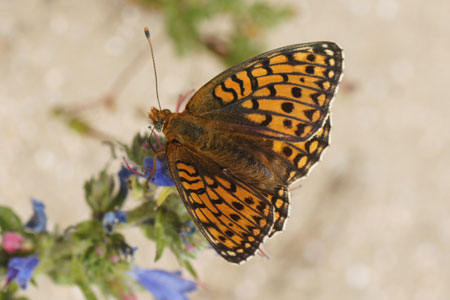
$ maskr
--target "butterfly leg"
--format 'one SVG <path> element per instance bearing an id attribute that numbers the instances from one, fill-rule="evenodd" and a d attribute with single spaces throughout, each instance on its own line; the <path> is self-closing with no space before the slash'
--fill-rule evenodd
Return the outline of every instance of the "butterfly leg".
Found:
<path id="1" fill-rule="evenodd" d="M 165 149 L 161 149 L 157 151 L 156 151 L 154 156 L 153 159 L 153 165 L 152 170 L 147 178 L 146 182 L 145 183 L 145 188 L 148 189 L 148 185 L 151 178 L 152 178 L 156 171 L 156 161 L 159 155 L 165 154 Z"/>

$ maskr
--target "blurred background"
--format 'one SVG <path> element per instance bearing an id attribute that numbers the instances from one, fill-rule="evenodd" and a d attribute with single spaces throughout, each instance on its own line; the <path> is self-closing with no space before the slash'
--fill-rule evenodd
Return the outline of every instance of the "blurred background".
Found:
<path id="1" fill-rule="evenodd" d="M 201 288 L 191 295 L 192 299 L 401 299 L 415 300 L 450 299 L 450 171 L 449 96 L 450 2 L 443 0 L 430 1 L 408 0 L 313 0 L 265 1 L 266 5 L 255 5 L 259 1 L 134 1 L 102 0 L 96 1 L 0 0 L 0 205 L 10 205 L 24 219 L 31 215 L 30 196 L 46 202 L 49 228 L 59 225 L 62 229 L 89 217 L 82 183 L 110 161 L 110 149 L 100 141 L 109 138 L 129 143 L 136 132 L 148 130 L 147 110 L 156 104 L 154 77 L 143 29 L 147 25 L 152 33 L 162 106 L 174 110 L 177 98 L 191 89 L 197 89 L 228 66 L 260 52 L 291 44 L 322 40 L 334 41 L 344 49 L 346 60 L 344 79 L 332 109 L 332 144 L 307 179 L 292 191 L 292 207 L 285 231 L 264 243 L 271 259 L 256 257 L 241 266 L 230 265 L 207 249 L 194 262 L 200 277 Z M 140 266 L 176 270 L 179 266 L 168 251 L 158 263 L 153 262 L 155 248 L 136 230 L 129 230 L 126 240 L 140 248 L 135 257 Z M 43 275 L 37 278 L 38 288 L 31 286 L 24 292 L 29 298 L 84 299 L 77 287 L 56 286 Z M 149 294 L 142 292 L 138 299 L 152 299 Z M 120 159 L 112 164 L 120 167 Z"/>

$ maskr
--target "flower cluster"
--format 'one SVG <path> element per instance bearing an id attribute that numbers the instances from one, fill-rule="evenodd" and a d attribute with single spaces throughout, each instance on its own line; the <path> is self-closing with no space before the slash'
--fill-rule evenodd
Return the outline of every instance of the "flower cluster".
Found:
<path id="1" fill-rule="evenodd" d="M 34 214 L 27 223 L 23 226 L 19 224 L 8 224 L 4 227 L 11 227 L 9 228 L 2 228 L 2 230 L 7 229 L 7 230 L 12 229 L 20 232 L 3 232 L 2 237 L 2 244 L 3 250 L 13 257 L 8 260 L 5 287 L 8 287 L 11 282 L 17 282 L 22 289 L 26 289 L 27 286 L 33 275 L 34 270 L 40 262 L 40 260 L 36 255 L 22 256 L 24 253 L 28 252 L 28 248 L 24 245 L 27 240 L 21 233 L 26 229 L 38 234 L 43 233 L 46 231 L 47 218 L 45 210 L 45 205 L 40 201 L 36 199 L 32 199 L 32 202 Z M 3 207 L 0 207 L 1 215 L 11 215 L 11 220 L 18 220 L 17 216 L 13 215 L 11 211 Z"/>
<path id="2" fill-rule="evenodd" d="M 130 246 L 121 230 L 130 226 L 139 226 L 147 238 L 156 244 L 155 260 L 159 260 L 165 249 L 170 250 L 176 257 L 180 265 L 195 277 L 196 273 L 190 262 L 206 244 L 203 238 L 196 230 L 176 191 L 164 157 L 155 159 L 151 144 L 156 141 L 148 136 L 136 135 L 131 146 L 122 145 L 128 157 L 124 166 L 115 174 L 109 174 L 107 167 L 84 184 L 86 202 L 91 210 L 91 218 L 69 227 L 61 232 L 56 228 L 48 228 L 44 202 L 32 198 L 33 215 L 24 223 L 10 208 L 0 206 L 0 235 L 1 239 L 0 260 L 0 277 L 4 278 L 4 289 L 0 293 L 0 299 L 15 299 L 14 294 L 19 288 L 26 289 L 33 277 L 43 272 L 56 282 L 77 285 L 88 299 L 97 299 L 93 285 L 106 296 L 112 296 L 118 299 L 137 299 L 133 288 L 140 286 L 147 290 L 158 300 L 171 299 L 187 300 L 187 294 L 197 289 L 196 282 L 181 277 L 181 272 L 172 272 L 156 269 L 148 269 L 137 266 L 133 258 L 139 247 Z M 126 211 L 124 205 L 129 197 L 133 197 L 140 204 Z M 160 139 L 157 143 L 162 147 Z M 150 185 L 146 187 L 147 180 Z"/>

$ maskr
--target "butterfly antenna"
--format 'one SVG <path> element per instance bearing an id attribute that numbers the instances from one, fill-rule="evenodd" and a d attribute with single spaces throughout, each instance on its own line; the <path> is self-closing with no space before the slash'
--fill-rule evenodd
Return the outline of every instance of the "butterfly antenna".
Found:
<path id="1" fill-rule="evenodd" d="M 145 27 L 144 30 L 146 38 L 148 42 L 150 48 L 153 65 L 154 71 L 155 80 L 156 90 L 156 94 L 159 108 L 161 111 L 161 107 L 159 97 L 158 84 L 158 80 L 157 76 L 156 67 L 155 61 L 154 54 L 150 37 L 150 33 L 148 27 Z"/>

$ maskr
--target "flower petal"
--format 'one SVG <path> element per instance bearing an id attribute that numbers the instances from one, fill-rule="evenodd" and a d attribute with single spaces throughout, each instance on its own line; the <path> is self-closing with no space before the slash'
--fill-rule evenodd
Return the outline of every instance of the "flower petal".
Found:
<path id="1" fill-rule="evenodd" d="M 45 209 L 45 205 L 40 201 L 36 199 L 32 199 L 32 202 L 34 213 L 30 220 L 26 223 L 25 228 L 35 232 L 37 233 L 41 233 L 46 231 L 47 215 L 46 217 Z"/>
<path id="2" fill-rule="evenodd" d="M 195 282 L 181 278 L 181 272 L 170 272 L 162 270 L 156 270 L 144 269 L 137 267 L 133 267 L 133 271 L 128 274 L 141 284 L 145 288 L 152 293 L 156 300 L 189 300 L 185 293 L 196 290 L 197 286 Z"/>
<path id="3" fill-rule="evenodd" d="M 20 285 L 22 289 L 26 289 L 28 283 L 32 277 L 34 270 L 40 261 L 38 257 L 34 255 L 26 257 L 15 257 L 10 260 L 8 264 L 7 279 L 7 284 L 15 279 L 19 285 Z"/>
<path id="4" fill-rule="evenodd" d="M 169 173 L 166 161 L 162 162 L 160 160 L 156 159 L 156 170 L 152 177 L 149 181 L 153 184 L 159 186 L 174 186 L 174 184 L 173 180 L 169 174 Z M 153 157 L 148 157 L 144 159 L 144 163 L 145 177 L 148 177 L 151 173 L 153 169 L 153 165 L 154 159 Z"/>

